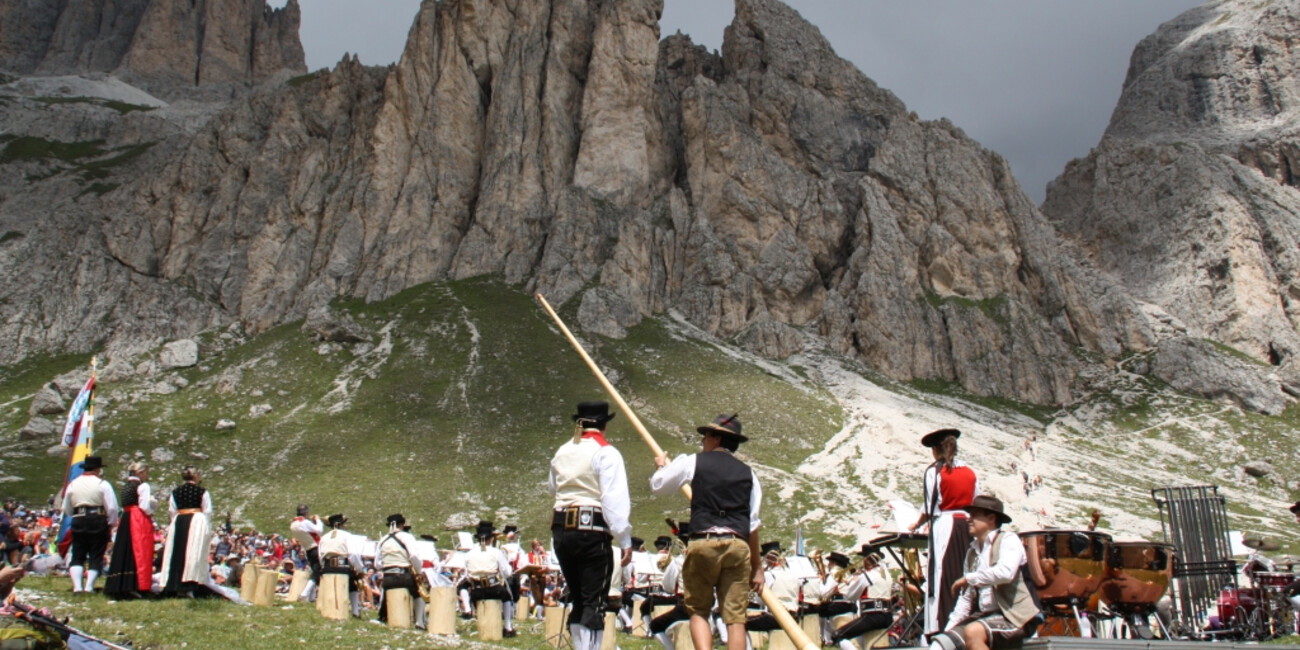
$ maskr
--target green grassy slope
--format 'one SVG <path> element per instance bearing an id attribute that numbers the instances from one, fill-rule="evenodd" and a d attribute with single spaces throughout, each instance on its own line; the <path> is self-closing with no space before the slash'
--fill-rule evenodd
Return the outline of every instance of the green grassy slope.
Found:
<path id="1" fill-rule="evenodd" d="M 489 280 L 419 286 L 381 303 L 340 302 L 337 306 L 368 330 L 372 343 L 322 346 L 295 323 L 276 328 L 241 344 L 211 332 L 201 338 L 200 365 L 178 372 L 190 385 L 171 395 L 150 394 L 149 388 L 164 377 L 103 385 L 99 394 L 109 398 L 98 411 L 96 441 L 115 479 L 131 456 L 154 457 L 161 448 L 175 457 L 154 464 L 153 483 L 160 488 L 175 484 L 181 465 L 198 465 L 219 511 L 232 510 L 236 523 L 283 531 L 297 502 L 310 503 L 318 513 L 347 512 L 358 532 L 378 533 L 386 514 L 403 511 L 419 533 L 439 533 L 450 517 L 473 521 L 512 508 L 525 535 L 545 537 L 550 499 L 545 488 L 550 455 L 573 431 L 570 416 L 577 401 L 603 398 L 600 385 L 535 302 L 519 291 Z M 667 325 L 649 320 L 624 341 L 600 340 L 590 353 L 616 377 L 619 389 L 668 453 L 690 452 L 699 442 L 693 428 L 723 411 L 738 412 L 754 442 L 743 451 L 760 461 L 790 470 L 840 428 L 840 410 L 822 390 L 794 385 L 702 342 L 675 335 Z M 42 501 L 59 486 L 63 460 L 43 455 L 52 441 L 17 443 L 14 432 L 25 423 L 29 396 L 44 381 L 84 360 L 70 359 L 2 376 L 0 396 L 19 396 L 0 419 L 6 474 L 21 477 L 0 489 L 29 501 Z M 647 538 L 664 533 L 663 516 L 682 516 L 686 506 L 680 498 L 653 498 L 647 490 L 653 455 L 623 416 L 610 423 L 609 438 L 625 456 L 633 498 L 635 533 Z M 798 504 L 769 499 L 770 522 L 793 521 Z M 219 377 L 239 375 L 234 391 L 219 393 Z M 238 421 L 234 431 L 213 430 L 220 417 Z M 268 414 L 250 418 L 250 405 L 271 404 Z"/>

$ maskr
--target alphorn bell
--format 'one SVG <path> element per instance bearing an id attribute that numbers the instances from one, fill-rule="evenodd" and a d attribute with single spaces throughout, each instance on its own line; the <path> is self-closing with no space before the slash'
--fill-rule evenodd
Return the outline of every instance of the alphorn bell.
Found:
<path id="1" fill-rule="evenodd" d="M 536 298 L 601 384 L 619 409 L 623 413 L 657 458 L 666 455 L 639 419 L 552 308 L 541 293 L 537 293 Z M 761 598 L 781 627 L 799 650 L 820 650 L 820 645 L 813 643 L 798 624 L 772 593 L 765 589 L 760 592 Z M 692 497 L 691 485 L 683 485 L 681 490 L 689 501 Z"/>

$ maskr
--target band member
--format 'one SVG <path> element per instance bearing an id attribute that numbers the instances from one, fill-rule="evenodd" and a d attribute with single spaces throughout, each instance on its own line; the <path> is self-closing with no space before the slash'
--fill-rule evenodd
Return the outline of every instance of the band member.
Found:
<path id="1" fill-rule="evenodd" d="M 969 526 L 973 541 L 966 555 L 963 575 L 953 583 L 952 591 L 959 597 L 943 635 L 935 638 L 944 649 L 964 647 L 968 650 L 984 650 L 1020 647 L 1024 639 L 1033 635 L 1042 619 L 1041 612 L 1024 580 L 1025 573 L 1021 568 L 1027 560 L 1022 542 L 1015 533 L 1002 530 L 1002 526 L 1012 521 L 998 498 L 979 494 L 966 509 L 970 512 Z"/>
<path id="2" fill-rule="evenodd" d="M 816 589 L 820 596 L 820 601 L 815 610 L 820 617 L 823 645 L 828 645 L 834 628 L 833 623 L 834 618 L 857 612 L 857 604 L 849 600 L 845 595 L 851 575 L 849 571 L 850 561 L 849 557 L 836 551 L 826 555 L 824 571 L 819 574 L 819 583 Z M 805 584 L 805 598 L 807 601 L 808 586 Z"/>
<path id="3" fill-rule="evenodd" d="M 296 510 L 296 516 L 290 526 L 291 537 L 298 542 L 304 552 L 311 571 L 311 581 L 299 596 L 299 600 L 313 601 L 320 579 L 322 568 L 318 546 L 321 535 L 324 531 L 324 527 L 319 517 L 314 515 L 309 516 L 309 507 L 304 504 L 299 504 Z"/>
<path id="4" fill-rule="evenodd" d="M 863 568 L 850 579 L 845 589 L 845 597 L 850 601 L 858 601 L 859 616 L 832 633 L 830 640 L 844 650 L 858 650 L 853 640 L 863 635 L 876 630 L 885 630 L 892 625 L 893 586 L 887 569 L 881 564 L 882 556 L 873 550 L 870 545 L 863 545 L 862 550 L 857 553 L 863 557 Z"/>
<path id="5" fill-rule="evenodd" d="M 143 462 L 134 462 L 128 468 L 128 477 L 119 493 L 122 512 L 113 547 L 112 557 L 104 589 L 106 595 L 118 597 L 138 597 L 151 591 L 152 584 L 154 552 L 153 545 L 155 528 L 152 516 L 156 503 L 148 481 L 148 468 Z"/>
<path id="6" fill-rule="evenodd" d="M 413 535 L 405 530 L 406 519 L 401 513 L 391 515 L 387 518 L 388 534 L 379 541 L 376 553 L 376 560 L 383 575 L 382 589 L 386 591 L 394 589 L 405 589 L 409 594 L 413 609 L 412 618 L 417 628 L 426 629 L 425 614 L 425 602 L 419 595 L 414 576 L 422 565 L 422 560 L 414 551 L 416 539 Z M 385 597 L 380 607 L 379 620 L 387 622 L 389 616 L 389 599 Z"/>
<path id="7" fill-rule="evenodd" d="M 665 496 L 676 492 L 684 485 L 692 485 L 691 522 L 692 535 L 686 551 L 682 574 L 685 604 L 691 615 L 691 634 L 696 650 L 710 650 L 713 641 L 709 621 L 716 590 L 724 624 L 728 627 L 728 650 L 744 650 L 747 642 L 745 627 L 750 590 L 761 593 L 764 583 L 759 547 L 761 491 L 757 477 L 749 467 L 734 455 L 741 443 L 747 441 L 737 415 L 719 415 L 712 423 L 696 428 L 702 436 L 701 453 L 679 456 L 670 463 L 664 454 L 655 458 L 657 470 L 651 478 L 651 488 L 655 494 Z"/>
<path id="8" fill-rule="evenodd" d="M 925 587 L 925 635 L 931 635 L 943 630 L 955 601 L 951 587 L 960 574 L 965 552 L 971 543 L 964 508 L 970 504 L 979 487 L 975 472 L 962 461 L 956 459 L 958 439 L 962 433 L 955 429 L 940 429 L 922 436 L 921 444 L 932 450 L 934 461 L 926 470 L 924 476 L 924 511 L 909 530 L 913 531 L 929 523 L 928 551 L 929 555 L 928 577 Z"/>
<path id="9" fill-rule="evenodd" d="M 682 598 L 682 584 L 680 578 L 685 555 L 672 556 L 665 565 L 659 591 L 651 595 L 642 606 L 642 613 L 647 631 L 667 650 L 675 650 L 675 645 L 666 632 L 673 626 L 690 620 L 690 613 L 686 608 Z M 678 525 L 674 532 L 685 544 L 689 539 L 689 520 Z M 653 606 L 672 605 L 674 609 L 652 618 Z"/>
<path id="10" fill-rule="evenodd" d="M 763 555 L 765 587 L 792 617 L 798 617 L 800 584 L 798 579 L 789 569 L 784 560 L 780 541 L 773 540 L 763 543 L 760 549 Z M 771 611 L 765 611 L 747 620 L 746 630 L 754 632 L 769 632 L 782 629 Z"/>
<path id="11" fill-rule="evenodd" d="M 555 554 L 570 592 L 572 607 L 569 617 L 569 628 L 575 650 L 599 650 L 603 636 L 605 606 L 612 573 L 612 538 L 622 550 L 622 564 L 626 565 L 631 559 L 630 501 L 622 456 L 604 437 L 605 425 L 614 418 L 606 402 L 581 402 L 572 417 L 578 428 L 573 438 L 558 449 L 551 462 L 549 486 L 555 497 L 552 530 Z"/>
<path id="12" fill-rule="evenodd" d="M 511 572 L 508 579 L 508 588 L 510 592 L 516 599 L 523 593 L 521 583 L 523 576 L 520 572 L 527 564 L 527 555 L 519 542 L 517 525 L 510 524 L 503 527 L 501 533 L 505 538 L 499 549 L 504 553 Z M 507 626 L 507 630 L 511 629 Z"/>
<path id="13" fill-rule="evenodd" d="M 200 486 L 201 476 L 195 467 L 189 465 L 182 470 L 183 483 L 172 491 L 169 501 L 169 512 L 171 516 L 163 558 L 160 578 L 163 594 L 193 596 L 198 588 L 208 582 L 210 573 L 209 560 L 209 547 L 212 534 L 211 520 L 212 505 L 209 493 Z"/>
<path id="14" fill-rule="evenodd" d="M 491 521 L 479 521 L 475 535 L 477 543 L 466 555 L 465 561 L 468 577 L 469 595 L 471 609 L 475 609 L 477 602 L 481 600 L 498 600 L 502 601 L 503 637 L 516 637 L 513 625 L 515 610 L 515 598 L 509 587 L 510 581 L 513 571 L 504 552 L 493 545 L 497 534 Z"/>
<path id="15" fill-rule="evenodd" d="M 350 534 L 344 530 L 348 520 L 342 513 L 328 516 L 327 522 L 330 529 L 320 540 L 318 547 L 321 560 L 322 574 L 343 574 L 348 576 L 348 589 L 352 617 L 360 617 L 361 604 L 358 583 L 365 574 L 365 567 L 358 553 L 349 552 L 347 542 Z"/>
<path id="16" fill-rule="evenodd" d="M 70 533 L 71 543 L 69 570 L 73 593 L 89 593 L 94 591 L 94 583 L 98 575 L 103 572 L 104 559 L 110 536 L 110 527 L 117 523 L 118 515 L 118 503 L 111 487 L 102 477 L 103 458 L 96 456 L 87 456 L 83 462 L 83 473 L 67 485 L 61 508 L 64 517 L 71 517 Z"/>

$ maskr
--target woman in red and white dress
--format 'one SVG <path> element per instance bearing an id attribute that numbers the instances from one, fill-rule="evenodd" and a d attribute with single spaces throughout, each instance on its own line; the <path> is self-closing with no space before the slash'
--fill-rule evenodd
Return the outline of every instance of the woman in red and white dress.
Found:
<path id="1" fill-rule="evenodd" d="M 942 632 L 957 601 L 951 590 L 952 584 L 962 576 L 964 557 L 972 542 L 965 507 L 971 504 L 975 495 L 979 493 L 979 483 L 974 471 L 964 462 L 956 459 L 957 440 L 962 433 L 956 429 L 940 429 L 927 434 L 921 438 L 922 445 L 932 450 L 934 461 L 924 472 L 924 510 L 910 529 L 914 531 L 929 523 L 928 551 L 929 559 L 925 589 L 925 620 L 924 631 L 926 635 Z"/>

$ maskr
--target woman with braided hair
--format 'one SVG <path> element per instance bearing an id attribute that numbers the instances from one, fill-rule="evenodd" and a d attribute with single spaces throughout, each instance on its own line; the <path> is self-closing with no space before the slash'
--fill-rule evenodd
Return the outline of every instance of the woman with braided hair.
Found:
<path id="1" fill-rule="evenodd" d="M 940 429 L 922 436 L 921 444 L 932 450 L 934 461 L 924 472 L 924 511 L 910 529 L 914 531 L 929 523 L 929 537 L 928 541 L 929 563 L 925 588 L 925 618 L 924 633 L 928 636 L 943 631 L 949 615 L 957 602 L 950 586 L 962 575 L 965 555 L 971 541 L 965 508 L 971 504 L 979 488 L 978 480 L 973 470 L 965 463 L 957 459 L 957 439 L 962 435 L 958 429 Z"/>

